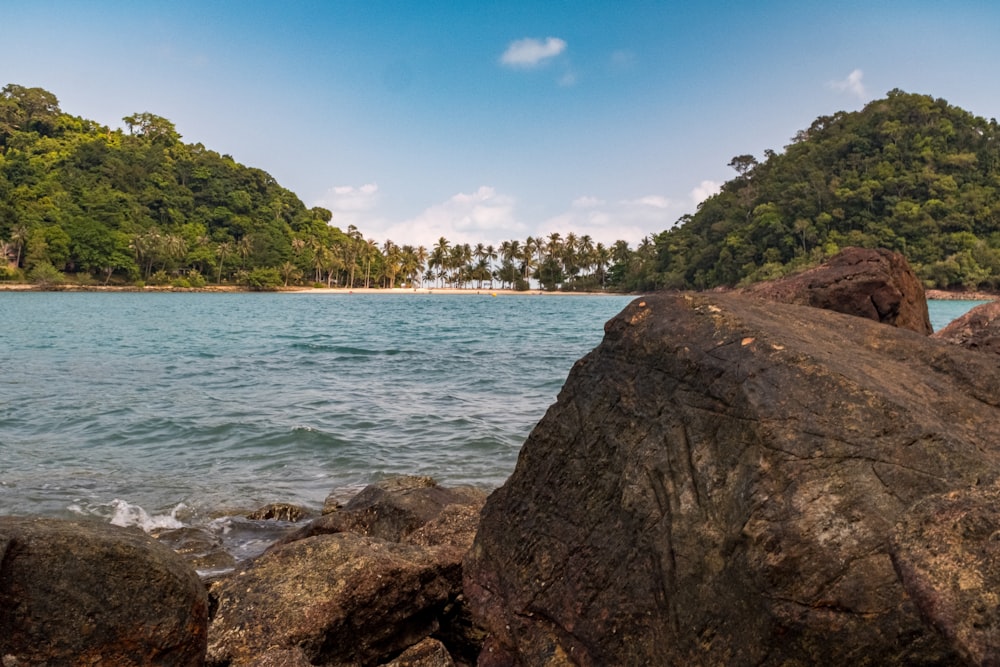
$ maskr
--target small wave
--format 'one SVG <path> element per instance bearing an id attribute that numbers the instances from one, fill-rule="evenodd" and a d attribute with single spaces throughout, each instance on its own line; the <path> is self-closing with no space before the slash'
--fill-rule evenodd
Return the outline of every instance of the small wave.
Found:
<path id="1" fill-rule="evenodd" d="M 355 356 L 367 357 L 376 356 L 396 356 L 402 354 L 416 354 L 420 351 L 395 348 L 371 349 L 363 347 L 323 343 L 303 342 L 299 342 L 291 345 L 291 349 L 302 350 L 310 352 L 333 353 L 339 355 L 343 358 L 347 358 Z"/>
<path id="2" fill-rule="evenodd" d="M 184 503 L 178 504 L 169 514 L 157 515 L 151 515 L 141 507 L 116 498 L 110 503 L 113 513 L 110 524 L 123 527 L 138 526 L 147 533 L 159 529 L 174 529 L 184 527 L 184 523 L 177 518 L 178 513 L 187 508 Z"/>

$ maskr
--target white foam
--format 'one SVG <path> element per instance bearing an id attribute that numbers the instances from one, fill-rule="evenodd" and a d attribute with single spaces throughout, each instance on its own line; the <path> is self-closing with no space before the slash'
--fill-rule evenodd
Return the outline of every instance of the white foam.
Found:
<path id="1" fill-rule="evenodd" d="M 114 525 L 123 527 L 136 526 L 147 532 L 158 529 L 169 529 L 180 528 L 185 525 L 177 518 L 177 513 L 186 507 L 183 503 L 177 505 L 169 514 L 151 515 L 141 507 L 117 498 L 110 503 L 113 513 L 110 523 Z"/>

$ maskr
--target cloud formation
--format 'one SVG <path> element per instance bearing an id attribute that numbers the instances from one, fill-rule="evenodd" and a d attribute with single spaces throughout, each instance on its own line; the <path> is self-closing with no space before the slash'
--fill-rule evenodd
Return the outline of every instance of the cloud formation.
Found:
<path id="1" fill-rule="evenodd" d="M 704 180 L 690 192 L 690 198 L 696 207 L 710 197 L 718 193 L 721 189 L 721 184 L 717 182 L 709 180 Z"/>
<path id="2" fill-rule="evenodd" d="M 548 235 L 552 233 L 586 235 L 609 246 L 621 238 L 634 247 L 645 237 L 654 235 L 673 226 L 682 214 L 690 212 L 693 206 L 719 190 L 719 183 L 705 180 L 693 189 L 687 198 L 672 199 L 655 193 L 628 199 L 609 200 L 593 195 L 582 195 L 568 202 L 562 212 L 540 219 L 527 221 L 519 211 L 517 198 L 483 184 L 475 190 L 455 193 L 443 201 L 430 205 L 414 215 L 389 215 L 384 211 L 378 186 L 373 183 L 360 186 L 339 186 L 331 188 L 317 204 L 333 211 L 333 224 L 343 230 L 353 224 L 367 237 L 381 242 L 390 238 L 394 243 L 430 247 L 443 236 L 453 243 L 490 243 L 498 245 L 503 241 Z"/>
<path id="3" fill-rule="evenodd" d="M 864 100 L 867 96 L 867 92 L 862 80 L 863 78 L 863 71 L 859 69 L 854 69 L 844 80 L 831 82 L 830 87 L 840 92 L 845 92 Z"/>
<path id="4" fill-rule="evenodd" d="M 371 213 L 379 204 L 379 188 L 375 182 L 358 186 L 347 185 L 330 187 L 315 204 L 331 211 L 333 215 L 332 224 L 345 231 L 352 224 L 364 232 L 364 226 L 372 224 Z"/>
<path id="5" fill-rule="evenodd" d="M 483 185 L 472 193 L 457 193 L 445 201 L 431 206 L 412 218 L 389 226 L 385 231 L 387 237 L 400 244 L 424 245 L 428 247 L 443 236 L 453 243 L 465 243 L 490 242 L 520 237 L 527 233 L 523 224 L 518 221 L 515 214 L 515 201 L 512 197 L 498 193 L 493 187 Z"/>
<path id="6" fill-rule="evenodd" d="M 564 40 L 554 37 L 548 37 L 544 41 L 533 38 L 526 38 L 512 42 L 501 56 L 500 62 L 507 66 L 517 68 L 533 68 L 565 51 L 567 44 Z"/>

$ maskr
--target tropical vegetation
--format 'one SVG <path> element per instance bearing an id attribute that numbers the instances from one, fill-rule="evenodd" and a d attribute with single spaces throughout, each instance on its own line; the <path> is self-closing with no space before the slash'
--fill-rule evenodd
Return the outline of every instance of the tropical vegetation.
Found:
<path id="1" fill-rule="evenodd" d="M 780 276 L 819 262 L 847 246 L 883 247 L 902 252 L 929 288 L 1000 289 L 1000 134 L 996 121 L 977 117 L 940 99 L 894 90 L 856 112 L 842 112 L 818 118 L 809 128 L 799 132 L 781 154 L 768 150 L 762 163 L 750 155 L 738 155 L 729 163 L 738 174 L 689 216 L 655 238 L 656 258 L 652 279 L 659 288 L 701 288 L 742 284 Z"/>
<path id="2" fill-rule="evenodd" d="M 528 289 L 532 280 L 548 289 L 584 290 L 627 287 L 637 252 L 652 260 L 652 243 L 649 239 L 635 252 L 623 240 L 608 248 L 586 236 L 552 234 L 494 245 L 452 243 L 442 237 L 430 248 L 365 238 L 357 227 L 338 228 L 329 210 L 307 206 L 266 172 L 240 164 L 201 145 L 184 143 L 171 121 L 148 112 L 124 117 L 124 129 L 114 129 L 61 112 L 56 96 L 46 90 L 10 84 L 0 90 L 0 261 L 0 278 L 50 284 L 64 281 L 197 287 L 210 283 L 242 285 L 255 290 L 298 284 L 349 287 L 393 287 L 425 284 Z"/>
<path id="3" fill-rule="evenodd" d="M 885 247 L 903 252 L 928 287 L 1000 289 L 1000 132 L 997 125 L 938 99 L 895 90 L 859 110 L 820 117 L 779 153 L 767 150 L 761 162 L 751 155 L 738 155 L 729 163 L 737 175 L 670 229 L 643 239 L 635 249 L 623 240 L 607 246 L 585 235 L 555 233 L 494 244 L 450 242 L 446 237 L 420 247 L 367 238 L 355 226 L 339 229 L 329 210 L 307 206 L 266 172 L 240 164 L 201 145 L 184 143 L 171 121 L 147 112 L 124 117 L 124 128 L 114 129 L 62 112 L 53 93 L 10 84 L 0 90 L 0 280 L 29 280 L 43 285 L 64 282 L 200 287 L 212 282 L 267 290 L 294 284 L 348 287 L 448 286 L 486 288 L 643 291 L 658 289 L 733 286 L 784 275 L 817 263 L 848 246 Z"/>

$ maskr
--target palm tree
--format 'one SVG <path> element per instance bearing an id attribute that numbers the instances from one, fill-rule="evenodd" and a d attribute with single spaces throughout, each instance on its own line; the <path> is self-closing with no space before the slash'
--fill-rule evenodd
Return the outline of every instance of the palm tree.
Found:
<path id="1" fill-rule="evenodd" d="M 15 268 L 19 267 L 23 249 L 28 239 L 29 231 L 26 225 L 22 224 L 18 224 L 12 227 L 10 241 L 14 246 L 16 255 L 15 260 Z"/>
<path id="2" fill-rule="evenodd" d="M 366 289 L 370 287 L 370 282 L 371 264 L 372 260 L 378 252 L 377 241 L 373 238 L 366 241 L 365 253 L 366 265 L 365 287 Z"/>
<path id="3" fill-rule="evenodd" d="M 533 238 L 529 236 L 526 240 L 524 245 L 521 250 L 522 272 L 522 279 L 527 283 L 535 265 L 535 254 L 536 248 L 541 244 Z"/>
<path id="4" fill-rule="evenodd" d="M 498 252 L 494 245 L 491 244 L 486 246 L 485 258 L 488 264 L 490 273 L 489 279 L 491 290 L 493 287 L 493 281 L 496 273 L 493 267 L 493 263 L 498 259 Z"/>
<path id="5" fill-rule="evenodd" d="M 435 245 L 428 262 L 430 268 L 437 267 L 437 277 L 439 281 L 445 277 L 447 273 L 449 256 L 450 256 L 450 244 L 445 237 L 440 237 L 438 241 Z"/>
<path id="6" fill-rule="evenodd" d="M 216 249 L 216 254 L 219 259 L 217 280 L 217 284 L 221 284 L 221 276 L 226 255 L 230 254 L 233 249 L 232 243 L 227 241 L 219 244 Z"/>
<path id="7" fill-rule="evenodd" d="M 611 260 L 611 250 L 604 246 L 603 243 L 598 242 L 593 251 L 593 265 L 595 268 L 595 274 L 598 278 L 602 289 L 606 287 L 607 268 Z"/>
<path id="8" fill-rule="evenodd" d="M 237 242 L 237 250 L 241 256 L 242 260 L 241 264 L 241 268 L 245 269 L 248 258 L 252 253 L 253 249 L 253 240 L 251 234 L 246 234 Z"/>
<path id="9" fill-rule="evenodd" d="M 296 280 L 301 276 L 301 272 L 294 263 L 287 261 L 280 266 L 279 270 L 284 279 L 284 286 L 288 286 L 290 280 Z"/>

